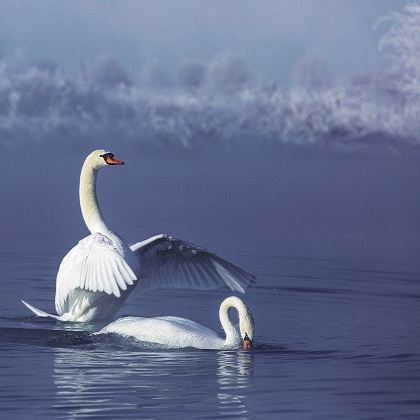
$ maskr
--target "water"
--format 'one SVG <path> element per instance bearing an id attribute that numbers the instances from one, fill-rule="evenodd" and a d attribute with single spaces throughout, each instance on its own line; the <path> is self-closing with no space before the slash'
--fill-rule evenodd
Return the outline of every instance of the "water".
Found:
<path id="1" fill-rule="evenodd" d="M 32 247 L 26 252 L 9 251 L 0 253 L 3 291 L 0 300 L 0 418 L 67 418 L 90 417 L 113 418 L 236 418 L 333 419 L 418 417 L 420 412 L 420 265 L 391 261 L 283 257 L 279 255 L 230 255 L 232 259 L 258 275 L 258 285 L 247 293 L 246 300 L 253 313 L 256 324 L 256 348 L 251 352 L 238 351 L 155 350 L 115 337 L 94 337 L 89 333 L 100 325 L 68 325 L 34 317 L 20 302 L 21 297 L 46 310 L 53 310 L 54 283 L 55 273 L 63 251 L 58 246 Z M 161 291 L 154 290 L 135 297 L 124 307 L 123 313 L 149 316 L 174 315 L 186 317 L 219 330 L 218 305 L 229 292 Z"/>

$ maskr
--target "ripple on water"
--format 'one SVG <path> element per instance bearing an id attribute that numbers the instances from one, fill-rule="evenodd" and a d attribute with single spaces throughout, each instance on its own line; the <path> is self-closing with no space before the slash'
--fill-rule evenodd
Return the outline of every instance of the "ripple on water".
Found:
<path id="1" fill-rule="evenodd" d="M 398 418 L 404 416 L 416 417 L 420 411 L 420 337 L 418 333 L 420 284 L 419 268 L 387 263 L 380 265 L 339 260 L 248 257 L 248 266 L 260 277 L 257 286 L 249 290 L 246 298 L 256 321 L 256 342 L 253 352 L 235 351 L 164 350 L 111 335 L 91 336 L 103 327 L 99 324 L 66 324 L 34 317 L 20 304 L 21 297 L 46 310 L 53 310 L 54 283 L 57 257 L 40 254 L 23 258 L 14 253 L 0 254 L 0 262 L 7 268 L 2 272 L 3 280 L 12 285 L 9 293 L 0 297 L 0 411 L 16 418 L 47 417 L 161 418 L 170 415 L 174 418 L 325 418 Z M 146 316 L 175 315 L 189 318 L 215 329 L 219 326 L 217 309 L 227 292 L 179 291 L 152 291 L 134 299 L 126 305 L 123 313 Z"/>

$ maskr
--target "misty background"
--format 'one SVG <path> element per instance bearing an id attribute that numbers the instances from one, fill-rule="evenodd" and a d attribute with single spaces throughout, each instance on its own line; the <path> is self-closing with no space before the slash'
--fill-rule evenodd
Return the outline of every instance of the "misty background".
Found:
<path id="1" fill-rule="evenodd" d="M 418 230 L 419 198 L 420 4 L 401 1 L 306 1 L 297 2 L 205 2 L 199 1 L 111 2 L 0 1 L 0 140 L 2 159 L 0 184 L 3 249 L 34 247 L 61 247 L 64 252 L 87 234 L 78 205 L 78 177 L 85 155 L 95 148 L 109 148 L 127 165 L 101 171 L 98 182 L 99 198 L 108 224 L 131 243 L 163 231 L 199 244 L 226 256 L 249 254 L 354 259 L 402 260 L 414 265 L 420 250 Z"/>

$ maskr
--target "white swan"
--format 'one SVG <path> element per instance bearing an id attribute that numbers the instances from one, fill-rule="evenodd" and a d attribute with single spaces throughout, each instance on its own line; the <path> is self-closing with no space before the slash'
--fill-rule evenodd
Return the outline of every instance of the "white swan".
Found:
<path id="1" fill-rule="evenodd" d="M 124 164 L 111 153 L 104 150 L 95 150 L 87 156 L 81 171 L 79 193 L 81 210 L 85 223 L 91 234 L 82 240 L 68 252 L 60 264 L 56 281 L 55 307 L 58 315 L 49 314 L 23 301 L 26 306 L 38 316 L 51 317 L 63 321 L 85 322 L 100 319 L 109 319 L 115 316 L 126 298 L 138 282 L 141 287 L 155 288 L 164 287 L 210 289 L 227 286 L 232 290 L 244 293 L 245 288 L 253 281 L 253 276 L 216 255 L 192 244 L 164 234 L 158 235 L 128 247 L 124 241 L 111 231 L 104 221 L 96 196 L 96 183 L 98 170 L 104 167 Z"/>
<path id="2" fill-rule="evenodd" d="M 190 347 L 202 349 L 224 349 L 237 348 L 243 342 L 245 348 L 249 348 L 249 343 L 252 343 L 255 332 L 255 328 L 252 315 L 248 308 L 242 300 L 234 296 L 230 296 L 221 303 L 219 311 L 219 318 L 226 335 L 225 339 L 218 336 L 216 332 L 206 327 L 188 319 L 168 316 L 155 318 L 125 317 L 119 319 L 108 325 L 95 334 L 115 333 L 127 337 L 131 337 L 142 342 L 157 344 L 165 346 L 167 348 L 183 348 Z M 229 310 L 232 308 L 237 309 L 239 318 L 240 335 L 229 317 Z"/>

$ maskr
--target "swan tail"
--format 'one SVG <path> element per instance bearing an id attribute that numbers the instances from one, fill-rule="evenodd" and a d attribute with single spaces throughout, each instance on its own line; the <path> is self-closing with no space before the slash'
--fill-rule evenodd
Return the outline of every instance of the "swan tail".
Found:
<path id="1" fill-rule="evenodd" d="M 56 315 L 50 314 L 46 312 L 31 305 L 23 300 L 20 301 L 29 309 L 38 316 L 41 317 L 48 317 L 56 319 L 60 319 L 60 317 Z"/>

